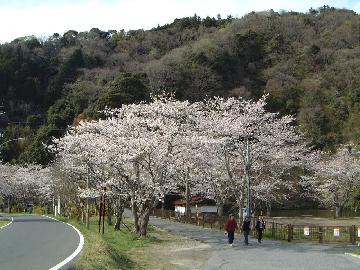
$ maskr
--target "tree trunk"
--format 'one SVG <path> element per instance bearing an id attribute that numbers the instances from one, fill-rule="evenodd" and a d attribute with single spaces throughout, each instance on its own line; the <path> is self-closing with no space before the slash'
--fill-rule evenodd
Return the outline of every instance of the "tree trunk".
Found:
<path id="1" fill-rule="evenodd" d="M 341 206 L 335 206 L 335 217 L 336 219 L 340 217 L 341 216 L 342 208 Z"/>
<path id="2" fill-rule="evenodd" d="M 121 223 L 122 219 L 122 217 L 124 210 L 124 203 L 123 205 L 121 197 L 120 195 L 117 201 L 116 199 L 115 206 L 115 213 L 116 217 L 115 221 L 114 230 L 120 230 Z"/>
<path id="3" fill-rule="evenodd" d="M 81 220 L 83 224 L 86 223 L 86 217 L 84 204 L 82 202 L 81 209 Z"/>
<path id="4" fill-rule="evenodd" d="M 241 229 L 241 225 L 243 222 L 244 217 L 243 216 L 243 210 L 244 204 L 242 198 L 238 198 L 237 201 L 239 208 L 239 226 Z"/>
<path id="5" fill-rule="evenodd" d="M 77 210 L 77 220 L 79 223 L 83 220 L 81 220 L 82 214 L 81 204 L 79 207 L 78 204 L 76 208 Z"/>
<path id="6" fill-rule="evenodd" d="M 86 198 L 86 228 L 89 229 L 90 227 L 90 211 L 89 202 L 89 198 Z"/>
<path id="7" fill-rule="evenodd" d="M 139 221 L 138 208 L 136 202 L 135 190 L 131 190 L 131 206 L 133 214 L 135 232 L 138 232 L 140 228 L 139 227 Z M 136 182 L 139 183 L 140 181 L 140 170 L 139 165 L 136 161 L 134 164 L 134 170 L 136 177 Z"/>
<path id="8" fill-rule="evenodd" d="M 141 210 L 136 214 L 138 218 L 138 220 L 136 229 L 136 233 L 138 237 L 146 237 L 147 233 L 147 228 L 149 220 L 150 215 L 153 211 L 156 206 L 157 202 L 155 198 L 152 198 L 145 204 L 140 207 L 137 207 L 138 210 Z"/>
<path id="9" fill-rule="evenodd" d="M 104 235 L 105 222 L 106 210 L 106 200 L 105 195 L 104 193 L 103 200 L 103 210 L 102 225 L 102 234 Z"/>
<path id="10" fill-rule="evenodd" d="M 135 204 L 135 199 L 132 198 L 131 200 L 132 210 L 134 222 L 134 226 L 135 232 L 138 232 L 140 230 L 139 223 L 139 219 L 137 207 L 136 202 Z"/>
<path id="11" fill-rule="evenodd" d="M 271 202 L 266 202 L 267 212 L 267 217 L 271 217 L 272 213 L 272 209 Z"/>
<path id="12" fill-rule="evenodd" d="M 11 213 L 11 209 L 10 200 L 10 195 L 8 198 L 8 213 Z"/>
<path id="13" fill-rule="evenodd" d="M 108 199 L 107 212 L 107 221 L 108 225 L 110 225 L 111 227 L 112 223 L 112 212 L 111 201 L 112 200 Z"/>
<path id="14" fill-rule="evenodd" d="M 191 199 L 190 184 L 188 180 L 186 180 L 186 195 L 185 193 L 186 202 L 185 211 L 185 215 L 187 218 L 191 218 Z"/>
<path id="15" fill-rule="evenodd" d="M 139 229 L 138 233 L 137 233 L 139 237 L 146 237 L 147 233 L 147 228 L 149 220 L 150 212 L 151 211 L 145 211 L 147 212 L 143 215 L 142 216 L 139 223 L 140 223 Z"/>
<path id="16" fill-rule="evenodd" d="M 99 234 L 101 230 L 102 211 L 103 211 L 103 200 L 101 196 L 100 201 L 99 214 L 98 229 Z"/>

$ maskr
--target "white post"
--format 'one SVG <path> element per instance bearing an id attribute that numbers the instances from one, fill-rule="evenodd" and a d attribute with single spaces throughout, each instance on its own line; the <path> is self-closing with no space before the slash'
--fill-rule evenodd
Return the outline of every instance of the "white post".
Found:
<path id="1" fill-rule="evenodd" d="M 60 216 L 61 214 L 61 203 L 60 196 L 58 196 L 58 198 L 57 203 L 58 203 L 57 207 L 57 211 Z"/>
<path id="2" fill-rule="evenodd" d="M 90 227 L 90 213 L 89 202 L 89 198 L 87 195 L 86 200 L 86 226 L 88 230 Z M 88 173 L 86 181 L 87 181 L 87 191 L 89 188 L 89 167 L 88 169 Z M 101 213 L 100 214 L 101 216 Z"/>
<path id="3" fill-rule="evenodd" d="M 56 217 L 56 213 L 55 202 L 55 196 L 53 196 L 52 203 L 53 212 Z"/>

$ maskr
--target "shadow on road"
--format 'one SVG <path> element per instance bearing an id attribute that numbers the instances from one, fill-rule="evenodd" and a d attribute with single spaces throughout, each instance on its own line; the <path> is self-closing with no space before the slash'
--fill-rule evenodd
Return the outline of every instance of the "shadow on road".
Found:
<path id="1" fill-rule="evenodd" d="M 23 222 L 46 222 L 55 223 L 59 222 L 59 221 L 48 219 L 40 219 L 42 218 L 36 219 L 38 218 L 30 219 L 17 219 L 19 218 L 13 220 L 14 223 Z"/>

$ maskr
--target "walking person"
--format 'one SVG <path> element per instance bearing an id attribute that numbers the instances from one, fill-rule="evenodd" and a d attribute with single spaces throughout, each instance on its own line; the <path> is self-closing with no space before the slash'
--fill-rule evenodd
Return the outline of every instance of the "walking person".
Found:
<path id="1" fill-rule="evenodd" d="M 248 236 L 249 238 L 250 228 L 250 224 L 251 220 L 250 217 L 246 216 L 243 223 L 242 228 L 242 230 L 243 232 L 245 245 L 248 245 L 249 243 Z"/>
<path id="2" fill-rule="evenodd" d="M 228 242 L 230 246 L 233 246 L 234 236 L 235 230 L 238 229 L 238 226 L 233 214 L 230 214 L 228 219 L 225 225 L 225 234 L 227 234 L 228 238 Z"/>
<path id="3" fill-rule="evenodd" d="M 262 216 L 259 216 L 256 222 L 256 226 L 255 227 L 257 231 L 258 241 L 258 243 L 261 243 L 262 238 L 263 234 L 263 230 L 265 229 L 265 221 L 264 221 Z"/>

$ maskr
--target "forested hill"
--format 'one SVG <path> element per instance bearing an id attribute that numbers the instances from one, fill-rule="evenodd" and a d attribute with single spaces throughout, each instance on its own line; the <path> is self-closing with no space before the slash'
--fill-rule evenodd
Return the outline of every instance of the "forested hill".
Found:
<path id="1" fill-rule="evenodd" d="M 317 148 L 330 148 L 339 143 L 350 140 L 360 143 L 360 25 L 360 16 L 353 11 L 336 9 L 325 6 L 316 10 L 312 9 L 306 14 L 294 12 L 270 12 L 251 13 L 239 19 L 219 17 L 202 19 L 196 16 L 176 20 L 172 23 L 149 30 L 119 31 L 112 30 L 104 31 L 94 28 L 87 32 L 68 31 L 64 35 L 54 34 L 45 41 L 32 37 L 19 38 L 0 47 L 0 109 L 6 113 L 0 116 L 0 124 L 3 131 L 2 142 L 21 137 L 26 139 L 6 143 L 1 154 L 5 162 L 36 162 L 45 164 L 50 158 L 42 146 L 53 136 L 61 136 L 68 125 L 84 118 L 96 119 L 102 115 L 98 113 L 106 104 L 116 108 L 122 104 L 148 100 L 151 93 L 174 92 L 179 99 L 199 100 L 207 96 L 239 96 L 256 99 L 265 92 L 269 94 L 269 110 L 297 115 L 298 122 L 308 138 Z"/>

